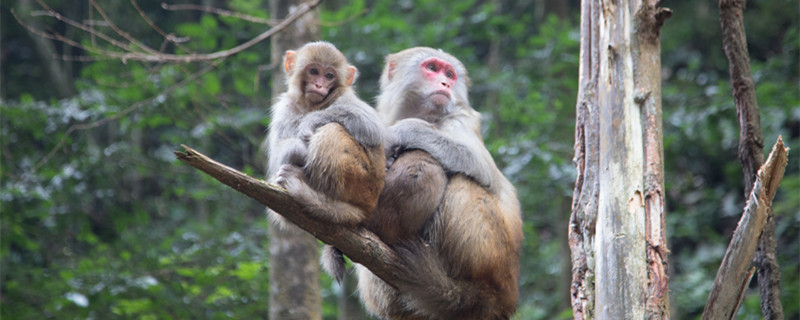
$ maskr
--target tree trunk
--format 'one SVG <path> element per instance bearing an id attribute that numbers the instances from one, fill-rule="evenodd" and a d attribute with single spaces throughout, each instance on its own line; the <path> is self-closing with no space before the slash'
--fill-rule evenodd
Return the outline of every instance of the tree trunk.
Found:
<path id="1" fill-rule="evenodd" d="M 580 68 L 576 126 L 575 161 L 578 171 L 569 230 L 573 265 L 572 302 L 575 319 L 669 319 L 667 253 L 666 240 L 664 235 L 663 158 L 661 119 L 660 54 L 660 27 L 671 12 L 667 9 L 659 8 L 656 1 L 630 1 L 603 2 L 596 0 L 583 0 L 582 5 Z"/>
<path id="2" fill-rule="evenodd" d="M 321 301 L 319 281 L 319 257 L 317 240 L 311 235 L 293 226 L 289 226 L 284 230 L 270 224 L 268 231 L 269 235 L 270 267 L 269 273 L 270 283 L 269 319 L 295 319 L 300 320 L 321 319 Z M 297 20 L 289 27 L 271 37 L 271 61 L 275 66 L 282 66 L 281 61 L 286 50 L 295 49 L 310 41 L 319 40 L 318 10 L 314 9 Z M 304 1 L 300 0 L 270 0 L 271 19 L 281 19 L 296 9 Z M 274 96 L 286 90 L 284 75 L 281 67 L 277 67 L 273 70 L 272 81 L 272 92 Z"/>
<path id="3" fill-rule="evenodd" d="M 740 133 L 738 155 L 743 167 L 745 187 L 744 193 L 746 197 L 750 195 L 756 177 L 757 171 L 764 161 L 763 147 L 764 143 L 760 125 L 760 118 L 755 89 L 755 85 L 750 68 L 749 57 L 743 19 L 744 0 L 719 0 L 719 6 L 724 50 L 729 62 L 729 70 L 734 100 L 737 110 Z M 764 319 L 784 319 L 780 296 L 780 270 L 776 256 L 775 229 L 775 223 L 770 211 L 754 260 L 758 270 L 758 282 L 761 295 L 761 306 Z"/>

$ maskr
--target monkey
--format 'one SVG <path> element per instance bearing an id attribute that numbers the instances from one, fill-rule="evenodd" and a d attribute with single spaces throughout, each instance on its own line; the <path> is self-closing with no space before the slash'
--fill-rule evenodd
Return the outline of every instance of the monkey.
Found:
<path id="1" fill-rule="evenodd" d="M 300 204 L 304 211 L 321 220 L 342 225 L 354 226 L 366 220 L 375 209 L 384 183 L 385 169 L 385 128 L 374 109 L 357 97 L 352 86 L 359 72 L 335 46 L 327 42 L 318 41 L 306 44 L 296 51 L 292 50 L 287 51 L 284 58 L 284 69 L 286 76 L 287 91 L 281 94 L 272 106 L 272 117 L 267 138 L 269 147 L 268 166 L 268 180 L 284 188 Z M 286 229 L 285 219 L 270 210 L 269 218 Z M 328 272 L 343 274 L 343 270 L 339 271 L 330 270 L 323 264 Z M 336 253 L 336 249 L 326 248 L 325 252 Z"/>
<path id="2" fill-rule="evenodd" d="M 375 276 L 364 266 L 356 265 L 359 293 L 368 311 L 381 318 L 394 320 L 471 319 L 508 319 L 515 313 L 518 294 L 519 260 L 523 236 L 519 201 L 514 187 L 497 167 L 484 145 L 480 131 L 480 114 L 470 106 L 468 98 L 469 80 L 465 66 L 450 54 L 432 48 L 418 47 L 387 55 L 380 83 L 377 111 L 388 127 L 386 152 L 388 171 L 378 205 L 366 225 L 394 248 L 404 263 L 401 267 L 414 276 L 399 282 L 394 288 Z"/>

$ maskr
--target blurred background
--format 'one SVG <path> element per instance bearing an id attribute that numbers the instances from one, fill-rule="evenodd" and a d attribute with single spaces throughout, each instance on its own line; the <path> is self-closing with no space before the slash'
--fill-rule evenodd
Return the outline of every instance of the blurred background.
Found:
<path id="1" fill-rule="evenodd" d="M 0 236 L 0 317 L 4 319 L 266 319 L 269 288 L 265 207 L 176 160 L 172 152 L 185 144 L 252 176 L 263 177 L 264 155 L 258 151 L 269 123 L 270 81 L 280 61 L 270 61 L 269 40 L 225 59 L 183 64 L 121 61 L 32 34 L 12 15 L 12 11 L 30 27 L 59 34 L 84 46 L 113 49 L 107 42 L 46 15 L 35 0 L 18 0 L 0 5 L 0 67 L 2 71 L 0 94 Z M 334 0 L 320 5 L 321 38 L 336 44 L 362 73 L 356 84 L 360 97 L 373 103 L 384 55 L 414 46 L 443 48 L 465 63 L 472 79 L 471 104 L 484 115 L 483 136 L 497 163 L 516 186 L 523 206 L 524 238 L 518 319 L 570 319 L 570 263 L 566 232 L 576 171 L 572 163 L 579 46 L 579 4 L 577 0 L 355 1 Z M 744 205 L 742 169 L 737 157 L 738 127 L 721 40 L 716 1 L 664 1 L 675 12 L 662 29 L 662 68 L 667 226 L 672 319 L 699 319 L 721 260 Z M 748 0 L 745 21 L 753 73 L 755 78 L 766 154 L 780 134 L 790 149 L 788 168 L 772 208 L 777 222 L 778 259 L 782 273 L 782 300 L 787 319 L 800 319 L 800 32 L 800 6 L 793 0 Z M 197 10 L 164 10 L 162 0 L 102 1 L 98 3 L 115 26 L 106 23 L 88 1 L 45 1 L 53 10 L 110 35 L 117 26 L 145 44 L 171 53 L 212 52 L 235 47 L 268 29 L 269 0 L 206 0 L 190 2 L 263 18 L 251 21 Z M 337 319 L 338 297 L 352 295 L 322 275 L 324 319 Z M 760 319 L 759 297 L 754 281 L 737 319 Z M 187 41 L 166 46 L 162 32 Z M 156 26 L 151 26 L 138 14 L 137 5 Z"/>

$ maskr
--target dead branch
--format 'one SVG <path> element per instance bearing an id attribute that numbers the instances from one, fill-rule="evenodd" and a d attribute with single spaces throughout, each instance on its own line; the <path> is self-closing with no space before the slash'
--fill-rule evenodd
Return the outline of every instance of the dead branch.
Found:
<path id="1" fill-rule="evenodd" d="M 774 197 L 783 176 L 788 160 L 788 148 L 785 148 L 781 137 L 779 137 L 764 165 L 759 169 L 746 205 L 741 218 L 722 261 L 703 313 L 702 320 L 725 320 L 732 319 L 738 308 L 739 301 L 752 275 L 752 264 L 754 255 Z"/>
<path id="2" fill-rule="evenodd" d="M 751 70 L 743 17 L 745 1 L 737 0 L 719 0 L 719 6 L 723 48 L 729 64 L 730 79 L 739 122 L 739 138 L 738 155 L 743 168 L 745 187 L 745 195 L 749 194 L 756 172 L 763 162 L 764 156 L 763 151 L 764 141 L 760 124 L 759 108 L 757 102 L 755 83 Z M 754 260 L 758 270 L 758 283 L 761 296 L 761 303 L 762 315 L 768 320 L 782 320 L 784 316 L 780 298 L 780 268 L 777 261 L 775 235 L 775 223 L 769 212 L 767 222 Z"/>
<path id="3" fill-rule="evenodd" d="M 398 256 L 395 251 L 380 240 L 378 236 L 362 227 L 346 227 L 315 220 L 301 210 L 300 206 L 285 190 L 278 186 L 272 185 L 262 180 L 253 178 L 239 171 L 222 164 L 187 146 L 183 145 L 185 152 L 174 152 L 178 159 L 200 170 L 237 191 L 250 197 L 280 214 L 293 223 L 311 234 L 318 239 L 339 249 L 353 261 L 362 264 L 383 280 L 396 287 L 402 279 L 413 278 L 413 275 L 407 275 Z"/>
<path id="4" fill-rule="evenodd" d="M 71 46 L 96 54 L 122 60 L 123 62 L 134 61 L 183 63 L 214 60 L 229 57 L 239 53 L 266 39 L 290 25 L 301 16 L 310 11 L 319 4 L 321 0 L 315 0 L 304 3 L 275 26 L 242 44 L 229 49 L 211 53 L 199 54 L 194 53 L 188 54 L 172 54 L 162 53 L 143 44 L 115 25 L 98 4 L 92 0 L 91 4 L 100 14 L 113 31 L 127 41 L 120 41 L 88 25 L 73 20 L 60 14 L 39 0 L 36 1 L 44 8 L 46 13 L 39 13 L 39 15 L 47 15 L 101 39 L 120 49 L 122 51 L 113 51 L 85 45 L 56 33 L 49 33 L 35 28 L 27 24 L 12 10 L 12 13 L 19 23 L 32 32 L 43 37 L 59 41 Z"/>

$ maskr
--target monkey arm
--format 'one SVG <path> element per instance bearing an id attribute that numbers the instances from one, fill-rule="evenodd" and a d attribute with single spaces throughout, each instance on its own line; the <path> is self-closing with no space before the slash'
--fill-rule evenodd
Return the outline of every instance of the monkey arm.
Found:
<path id="1" fill-rule="evenodd" d="M 328 123 L 335 122 L 341 125 L 361 144 L 369 148 L 375 147 L 383 145 L 385 138 L 385 130 L 373 109 L 364 103 L 354 97 L 349 100 L 347 95 L 343 95 L 328 108 L 310 113 L 304 117 L 299 129 L 301 137 L 306 141 L 321 126 Z"/>
<path id="2" fill-rule="evenodd" d="M 276 142 L 271 154 L 269 154 L 269 170 L 270 174 L 276 173 L 283 164 L 291 164 L 300 167 L 305 165 L 308 154 L 308 149 L 306 144 L 301 139 L 295 138 L 287 138 Z"/>
<path id="3" fill-rule="evenodd" d="M 497 169 L 493 162 L 488 163 L 480 154 L 486 150 L 482 148 L 470 148 L 475 142 L 464 143 L 453 138 L 443 135 L 428 123 L 419 119 L 404 119 L 389 128 L 388 141 L 389 152 L 396 150 L 400 152 L 411 149 L 420 149 L 427 152 L 442 164 L 444 169 L 450 173 L 462 173 L 476 180 L 480 185 L 488 190 L 493 190 L 494 173 Z M 458 138 L 465 139 L 474 134 L 470 133 L 465 133 Z"/>

